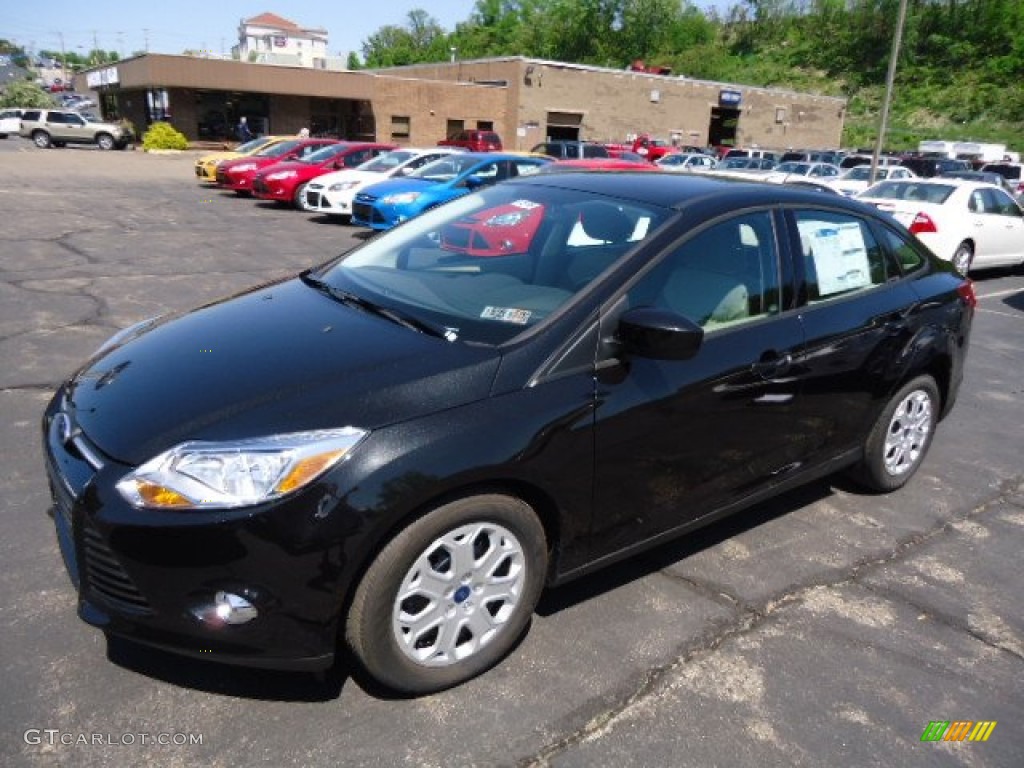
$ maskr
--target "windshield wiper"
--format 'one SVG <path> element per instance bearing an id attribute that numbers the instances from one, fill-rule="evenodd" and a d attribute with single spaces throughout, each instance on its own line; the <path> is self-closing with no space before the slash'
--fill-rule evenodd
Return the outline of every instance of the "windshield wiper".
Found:
<path id="1" fill-rule="evenodd" d="M 356 294 L 334 286 L 309 272 L 305 272 L 300 275 L 303 281 L 316 289 L 340 302 L 386 319 L 400 326 L 435 337 L 453 341 L 452 335 L 447 329 L 439 327 L 393 309 L 378 304 Z"/>

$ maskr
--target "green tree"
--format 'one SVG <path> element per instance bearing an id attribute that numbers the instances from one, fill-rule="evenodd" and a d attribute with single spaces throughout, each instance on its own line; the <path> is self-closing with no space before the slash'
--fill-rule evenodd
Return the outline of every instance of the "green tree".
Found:
<path id="1" fill-rule="evenodd" d="M 20 80 L 7 85 L 0 96 L 0 107 L 35 107 L 44 108 L 53 106 L 53 99 L 33 82 L 26 80 Z"/>

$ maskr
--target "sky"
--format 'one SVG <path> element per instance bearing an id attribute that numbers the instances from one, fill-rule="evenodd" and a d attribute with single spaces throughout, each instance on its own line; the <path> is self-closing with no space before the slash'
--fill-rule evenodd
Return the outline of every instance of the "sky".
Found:
<path id="1" fill-rule="evenodd" d="M 385 25 L 405 26 L 409 11 L 419 8 L 426 10 L 447 32 L 471 16 L 476 4 L 474 0 L 375 0 L 371 4 L 349 0 L 298 0 L 255 2 L 248 0 L 177 0 L 167 5 L 160 1 L 118 2 L 111 0 L 48 0 L 41 6 L 6 0 L 0 10 L 0 38 L 11 40 L 34 53 L 40 50 L 60 51 L 63 36 L 64 51 L 85 55 L 94 48 L 117 51 L 124 58 L 144 49 L 156 53 L 180 54 L 186 49 L 228 53 L 237 42 L 239 21 L 266 12 L 275 13 L 303 27 L 327 29 L 329 53 L 345 57 L 351 50 L 361 54 L 362 42 Z M 729 6 L 724 0 L 696 0 L 697 7 Z"/>

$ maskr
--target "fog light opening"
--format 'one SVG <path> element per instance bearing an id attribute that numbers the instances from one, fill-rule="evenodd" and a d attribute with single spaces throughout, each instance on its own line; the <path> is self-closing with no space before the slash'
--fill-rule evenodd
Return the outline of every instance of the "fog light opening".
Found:
<path id="1" fill-rule="evenodd" d="M 206 623 L 217 625 L 239 625 L 247 623 L 258 617 L 259 612 L 255 605 L 240 595 L 225 591 L 219 591 L 215 594 L 213 603 L 200 606 L 193 610 L 193 616 Z"/>

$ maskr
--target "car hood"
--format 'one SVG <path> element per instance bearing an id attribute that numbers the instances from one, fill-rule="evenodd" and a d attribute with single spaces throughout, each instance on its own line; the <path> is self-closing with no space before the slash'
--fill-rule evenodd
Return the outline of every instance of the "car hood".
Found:
<path id="1" fill-rule="evenodd" d="M 340 303 L 294 278 L 228 298 L 155 324 L 92 359 L 67 385 L 67 400 L 74 422 L 100 450 L 119 461 L 136 465 L 185 440 L 222 440 L 351 425 L 370 430 L 486 397 L 501 357 L 494 349 L 447 342 Z"/>
<path id="2" fill-rule="evenodd" d="M 388 195 L 414 191 L 422 193 L 437 189 L 445 188 L 445 184 L 417 178 L 404 178 L 402 179 L 392 179 L 380 182 L 364 188 L 362 192 L 378 198 Z"/>
<path id="3" fill-rule="evenodd" d="M 335 183 L 352 181 L 357 182 L 380 181 L 387 179 L 387 174 L 369 171 L 362 171 L 351 169 L 332 171 L 318 178 L 316 183 L 328 186 Z"/>

